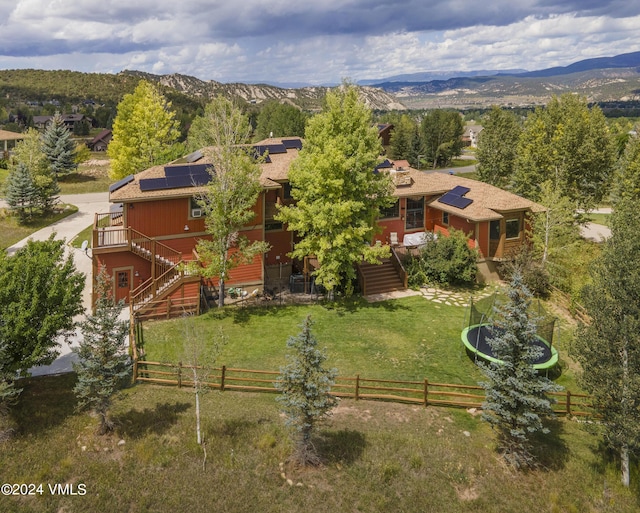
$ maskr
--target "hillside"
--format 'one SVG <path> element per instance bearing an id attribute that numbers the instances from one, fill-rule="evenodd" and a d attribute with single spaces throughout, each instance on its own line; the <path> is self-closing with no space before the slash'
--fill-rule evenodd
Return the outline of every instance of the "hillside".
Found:
<path id="1" fill-rule="evenodd" d="M 126 71 L 116 74 L 85 73 L 70 71 L 28 70 L 0 70 L 0 97 L 3 103 L 14 107 L 23 102 L 44 102 L 54 100 L 64 103 L 80 103 L 87 100 L 92 100 L 100 104 L 117 104 L 125 94 L 132 92 L 140 80 L 144 79 L 160 84 L 163 90 L 174 103 L 200 105 L 219 94 L 251 104 L 257 104 L 270 99 L 291 103 L 307 110 L 319 110 L 328 87 L 308 87 L 296 89 L 286 89 L 268 85 L 226 84 L 213 81 L 204 81 L 194 77 L 176 74 L 168 75 L 156 75 L 135 71 Z M 392 110 L 405 108 L 395 97 L 378 88 L 362 87 L 364 101 L 374 110 Z"/>
<path id="2" fill-rule="evenodd" d="M 559 95 L 566 92 L 575 92 L 585 96 L 591 102 L 634 102 L 640 100 L 640 51 L 613 57 L 590 59 L 577 62 L 565 67 L 558 67 L 531 72 L 485 76 L 461 77 L 423 82 L 393 81 L 375 84 L 394 96 L 409 108 L 481 108 L 494 104 L 514 106 L 525 106 L 546 104 L 553 95 Z"/>

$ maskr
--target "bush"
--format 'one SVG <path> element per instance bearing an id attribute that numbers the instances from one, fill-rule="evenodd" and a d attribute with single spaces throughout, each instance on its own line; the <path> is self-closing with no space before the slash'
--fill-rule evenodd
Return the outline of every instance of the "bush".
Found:
<path id="1" fill-rule="evenodd" d="M 406 268 L 409 275 L 409 286 L 418 287 L 426 283 L 434 283 L 452 285 L 469 285 L 475 283 L 477 272 L 477 251 L 469 247 L 467 236 L 460 230 L 451 229 L 449 236 L 435 237 L 426 244 L 418 256 L 411 256 L 406 263 Z"/>
<path id="2" fill-rule="evenodd" d="M 523 246 L 512 262 L 507 263 L 501 270 L 501 277 L 507 281 L 511 281 L 515 270 L 521 274 L 522 281 L 531 294 L 536 297 L 545 298 L 549 296 L 551 284 L 550 272 L 542 264 L 533 257 L 531 250 L 527 246 Z"/>

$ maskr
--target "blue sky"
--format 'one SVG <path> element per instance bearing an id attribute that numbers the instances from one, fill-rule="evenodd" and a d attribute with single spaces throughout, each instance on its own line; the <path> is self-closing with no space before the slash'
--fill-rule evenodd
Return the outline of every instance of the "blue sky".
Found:
<path id="1" fill-rule="evenodd" d="M 609 56 L 640 50 L 640 2 L 625 0 L 555 0 L 321 0 L 67 0 L 0 0 L 0 69 L 33 68 L 115 73 L 128 68 L 158 74 L 179 73 L 222 82 L 327 84 L 349 78 L 356 81 L 424 71 L 535 69 L 567 65 L 586 58 Z"/>

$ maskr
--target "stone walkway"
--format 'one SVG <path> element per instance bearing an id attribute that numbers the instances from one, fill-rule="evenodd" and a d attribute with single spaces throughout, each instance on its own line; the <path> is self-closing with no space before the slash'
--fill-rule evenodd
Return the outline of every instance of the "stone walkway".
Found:
<path id="1" fill-rule="evenodd" d="M 495 291 L 495 287 L 487 287 L 481 291 L 467 292 L 469 291 L 460 292 L 444 290 L 428 286 L 423 286 L 420 290 L 422 296 L 426 299 L 436 303 L 452 306 L 464 307 L 468 307 L 470 297 L 474 297 L 474 301 L 493 295 Z"/>
<path id="2" fill-rule="evenodd" d="M 497 287 L 489 286 L 480 291 L 475 291 L 471 292 L 467 291 L 461 292 L 444 290 L 429 286 L 423 286 L 417 291 L 410 289 L 379 294 L 365 296 L 366 300 L 370 302 L 376 302 L 405 297 L 421 295 L 426 299 L 433 302 L 450 306 L 469 307 L 469 298 L 473 297 L 474 301 L 490 296 L 495 293 Z"/>

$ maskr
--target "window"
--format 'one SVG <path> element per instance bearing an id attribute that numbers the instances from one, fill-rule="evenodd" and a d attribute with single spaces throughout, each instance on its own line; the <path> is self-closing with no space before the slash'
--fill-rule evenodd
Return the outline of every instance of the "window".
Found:
<path id="1" fill-rule="evenodd" d="M 509 219 L 505 221 L 505 233 L 507 239 L 516 239 L 520 237 L 520 219 Z"/>
<path id="2" fill-rule="evenodd" d="M 288 182 L 287 182 L 283 184 L 283 199 L 292 199 L 291 191 L 292 187 L 290 183 Z"/>
<path id="3" fill-rule="evenodd" d="M 406 229 L 413 229 L 424 228 L 424 198 L 422 197 L 418 200 L 407 198 L 406 203 Z"/>
<path id="4" fill-rule="evenodd" d="M 384 208 L 380 208 L 380 218 L 383 219 L 396 218 L 400 217 L 399 208 L 399 199 L 390 207 Z"/>
<path id="5" fill-rule="evenodd" d="M 265 231 L 275 231 L 282 230 L 283 228 L 283 224 L 282 222 L 274 221 L 266 221 L 265 224 Z"/>
<path id="6" fill-rule="evenodd" d="M 442 212 L 442 222 L 444 225 L 448 225 L 449 223 L 449 213 L 447 212 Z"/>
<path id="7" fill-rule="evenodd" d="M 118 271 L 117 274 L 117 278 L 118 288 L 129 288 L 129 272 L 127 271 Z"/>
<path id="8" fill-rule="evenodd" d="M 500 221 L 498 220 L 494 220 L 490 222 L 490 240 L 499 240 L 500 238 Z"/>

